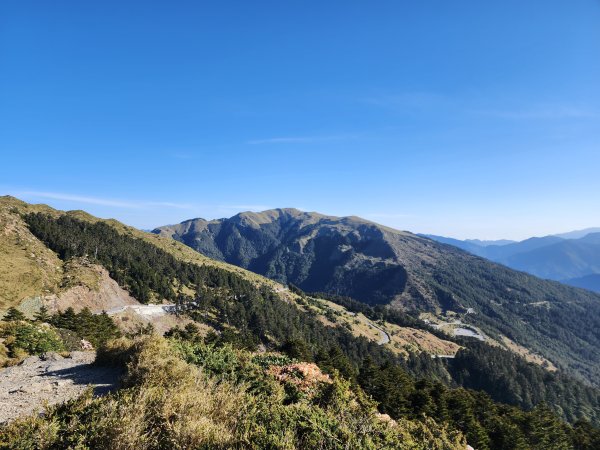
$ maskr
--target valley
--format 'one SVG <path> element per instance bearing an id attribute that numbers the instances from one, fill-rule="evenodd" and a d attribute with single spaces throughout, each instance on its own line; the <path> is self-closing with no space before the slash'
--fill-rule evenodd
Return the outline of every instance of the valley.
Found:
<path id="1" fill-rule="evenodd" d="M 59 401 L 74 398 L 63 407 L 49 408 L 36 426 L 46 427 L 44 420 L 74 420 L 81 408 L 97 424 L 96 407 L 109 415 L 117 408 L 130 408 L 129 398 L 144 405 L 140 392 L 156 392 L 154 386 L 171 367 L 181 367 L 179 374 L 194 373 L 197 364 L 233 391 L 240 389 L 239 380 L 260 380 L 261 391 L 249 391 L 244 402 L 237 400 L 236 408 L 256 402 L 286 416 L 300 407 L 310 415 L 331 414 L 330 382 L 340 383 L 336 395 L 369 397 L 343 416 L 327 416 L 336 423 L 361 415 L 379 431 L 380 415 L 397 424 L 383 433 L 362 435 L 355 429 L 344 439 L 400 439 L 416 440 L 422 448 L 435 448 L 436 438 L 446 442 L 442 448 L 464 448 L 467 442 L 480 449 L 494 448 L 509 434 L 535 448 L 534 426 L 526 427 L 521 420 L 546 422 L 558 439 L 572 443 L 583 431 L 578 421 L 600 422 L 600 393 L 594 388 L 565 374 L 564 369 L 515 339 L 512 327 L 499 328 L 500 321 L 490 321 L 489 306 L 453 286 L 481 286 L 483 277 L 465 281 L 465 271 L 453 272 L 466 266 L 470 275 L 481 273 L 514 292 L 525 287 L 515 282 L 514 274 L 474 262 L 421 239 L 354 218 L 304 217 L 313 224 L 297 255 L 289 255 L 290 265 L 311 280 L 307 286 L 334 286 L 321 276 L 331 273 L 337 287 L 345 280 L 354 280 L 341 294 L 365 292 L 381 282 L 374 298 L 389 300 L 367 302 L 334 292 L 306 292 L 288 280 L 284 283 L 199 253 L 168 236 L 140 232 L 115 221 L 98 219 L 81 212 L 64 212 L 3 197 L 0 202 L 0 212 L 21 228 L 20 234 L 8 233 L 5 248 L 18 254 L 23 236 L 55 260 L 55 274 L 46 287 L 4 297 L 7 312 L 0 326 L 2 337 L 0 352 L 6 365 L 17 364 L 28 355 L 44 358 L 53 351 L 66 360 L 74 356 L 82 338 L 93 343 L 99 354 L 96 365 L 109 363 L 128 371 L 115 395 L 77 397 L 81 391 L 60 390 L 62 383 L 47 392 Z M 282 394 L 263 396 L 259 393 L 274 381 L 285 384 L 299 368 L 319 380 L 312 394 L 298 394 L 287 384 Z M 280 419 L 296 443 L 308 438 L 296 420 Z M 16 419 L 0 433 L 22 433 L 23 419 Z M 207 392 L 205 383 L 182 376 L 194 392 Z M 29 265 L 23 265 L 20 280 L 40 261 L 27 256 Z M 420 434 L 425 422 L 428 431 L 447 426 L 437 436 Z M 549 307 L 538 310 L 553 312 L 562 299 L 547 299 Z M 491 306 L 507 306 L 502 295 L 496 295 Z M 490 297 L 490 285 L 484 282 L 482 299 Z M 20 337 L 40 334 L 44 338 L 35 342 Z M 234 431 L 226 432 L 227 439 L 243 439 Z M 156 359 L 159 354 L 169 361 L 165 367 Z M 271 254 L 284 254 L 284 247 L 273 248 Z M 260 423 L 260 415 L 251 417 L 251 424 Z M 554 348 L 568 343 L 555 339 Z M 169 388 L 169 398 L 180 397 Z M 515 298 L 531 300 L 530 294 Z M 329 227 L 318 229 L 323 220 Z M 539 409 L 548 402 L 549 410 Z"/>

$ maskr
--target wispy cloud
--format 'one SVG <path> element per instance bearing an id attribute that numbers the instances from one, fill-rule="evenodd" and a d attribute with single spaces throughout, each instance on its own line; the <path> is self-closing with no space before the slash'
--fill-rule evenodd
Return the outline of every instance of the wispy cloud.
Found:
<path id="1" fill-rule="evenodd" d="M 175 159 L 186 160 L 194 159 L 196 158 L 196 154 L 189 152 L 173 152 L 175 153 L 170 153 L 169 156 Z"/>
<path id="2" fill-rule="evenodd" d="M 198 205 L 187 204 L 183 203 L 163 202 L 145 202 L 141 204 L 144 205 L 151 206 L 164 207 L 178 209 L 183 209 L 187 210 L 194 209 L 198 208 Z"/>
<path id="3" fill-rule="evenodd" d="M 242 204 L 238 205 L 221 205 L 217 206 L 218 210 L 226 212 L 237 211 L 263 211 L 273 209 L 271 206 L 258 204 Z"/>
<path id="4" fill-rule="evenodd" d="M 21 197 L 29 199 L 47 199 L 58 200 L 81 204 L 106 206 L 120 208 L 130 208 L 137 209 L 153 207 L 161 207 L 181 209 L 195 209 L 194 205 L 178 203 L 154 201 L 137 201 L 118 199 L 94 197 L 73 194 L 41 191 L 22 191 L 14 193 L 17 197 Z"/>
<path id="5" fill-rule="evenodd" d="M 416 110 L 424 110 L 437 109 L 442 106 L 446 106 L 452 101 L 446 96 L 441 94 L 429 92 L 407 92 L 403 93 L 378 95 L 360 99 L 364 103 L 376 106 L 394 109 L 399 109 L 415 111 Z"/>
<path id="6" fill-rule="evenodd" d="M 533 120 L 556 119 L 572 119 L 595 118 L 600 118 L 600 112 L 589 109 L 569 106 L 549 106 L 540 108 L 528 109 L 502 110 L 480 110 L 475 112 L 482 115 L 493 117 L 516 120 Z"/>
<path id="7" fill-rule="evenodd" d="M 356 136 L 352 135 L 329 135 L 327 136 L 311 136 L 279 137 L 260 139 L 250 140 L 245 143 L 251 145 L 278 144 L 294 144 L 311 143 L 342 140 L 350 139 Z"/>
<path id="8" fill-rule="evenodd" d="M 144 200 L 138 201 L 130 199 L 120 199 L 90 196 L 67 193 L 40 191 L 23 190 L 21 191 L 12 191 L 11 194 L 27 201 L 42 201 L 46 199 L 69 202 L 75 205 L 96 205 L 117 208 L 143 210 L 161 208 L 176 209 L 196 212 L 200 211 L 218 213 L 229 213 L 243 211 L 261 211 L 273 209 L 272 206 L 264 204 L 222 204 L 218 205 L 212 204 L 201 204 L 183 203 L 163 201 L 152 201 Z"/>
<path id="9" fill-rule="evenodd" d="M 392 219 L 411 218 L 415 217 L 415 216 L 411 214 L 395 213 L 369 213 L 371 214 L 367 214 L 364 216 L 368 218 L 381 219 Z"/>
<path id="10" fill-rule="evenodd" d="M 363 98 L 362 102 L 371 105 L 397 111 L 412 113 L 440 112 L 456 114 L 465 114 L 483 116 L 513 120 L 544 120 L 567 119 L 589 119 L 600 118 L 600 110 L 585 105 L 556 102 L 530 101 L 526 103 L 521 99 L 508 106 L 505 99 L 501 98 L 482 100 L 486 96 L 470 93 L 460 97 L 447 95 L 431 92 L 407 92 L 395 94 L 385 94 Z M 496 102 L 492 107 L 489 102 Z"/>
<path id="11" fill-rule="evenodd" d="M 69 194 L 52 192 L 32 191 L 25 191 L 16 193 L 17 197 L 37 198 L 59 200 L 87 204 L 107 206 L 123 208 L 134 208 L 139 207 L 139 203 L 128 202 L 123 200 L 93 197 Z"/>

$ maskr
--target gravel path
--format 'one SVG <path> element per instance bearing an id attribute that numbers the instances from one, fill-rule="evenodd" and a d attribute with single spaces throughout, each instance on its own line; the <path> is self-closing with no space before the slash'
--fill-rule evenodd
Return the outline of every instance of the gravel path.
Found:
<path id="1" fill-rule="evenodd" d="M 72 352 L 70 357 L 64 358 L 55 353 L 48 353 L 41 357 L 33 356 L 26 359 L 19 365 L 0 370 L 0 424 L 24 415 L 29 415 L 42 409 L 44 400 L 51 404 L 60 403 L 79 396 L 89 385 L 93 386 L 96 394 L 101 395 L 115 388 L 121 372 L 114 368 L 100 367 L 92 364 L 95 358 L 95 352 Z"/>
<path id="2" fill-rule="evenodd" d="M 149 305 L 127 305 L 106 310 L 107 315 L 112 315 L 131 310 L 141 315 L 148 316 L 158 316 L 167 314 L 175 312 L 176 304 L 153 304 Z"/>

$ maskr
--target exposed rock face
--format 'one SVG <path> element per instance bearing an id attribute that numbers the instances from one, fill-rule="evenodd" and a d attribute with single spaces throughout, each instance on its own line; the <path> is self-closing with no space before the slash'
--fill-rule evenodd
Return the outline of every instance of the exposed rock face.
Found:
<path id="1" fill-rule="evenodd" d="M 95 283 L 78 283 L 57 294 L 46 296 L 43 301 L 50 311 L 63 311 L 71 306 L 76 312 L 86 307 L 93 312 L 100 312 L 129 305 L 139 305 L 141 304 L 115 282 L 103 267 L 96 265 L 91 265 L 85 268 L 89 276 L 95 277 Z"/>

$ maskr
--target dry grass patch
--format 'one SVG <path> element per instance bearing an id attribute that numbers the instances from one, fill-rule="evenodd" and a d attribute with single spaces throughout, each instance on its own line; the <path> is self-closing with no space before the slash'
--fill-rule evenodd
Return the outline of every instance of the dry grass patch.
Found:
<path id="1" fill-rule="evenodd" d="M 58 257 L 31 234 L 19 216 L 12 208 L 3 206 L 0 202 L 0 312 L 12 306 L 17 306 L 23 299 L 53 292 L 57 290 L 62 276 L 62 263 Z"/>
<path id="2" fill-rule="evenodd" d="M 505 336 L 502 336 L 502 344 L 508 349 L 524 358 L 526 361 L 534 363 L 541 366 L 547 370 L 553 372 L 558 370 L 556 366 L 550 361 L 543 357 L 516 343 Z"/>
<path id="3" fill-rule="evenodd" d="M 424 330 L 408 327 L 401 327 L 394 324 L 386 323 L 386 327 L 391 339 L 390 345 L 394 352 L 406 355 L 408 354 L 407 349 L 416 352 L 425 352 L 434 355 L 455 355 L 461 347 L 461 346 L 453 342 L 442 339 Z"/>

